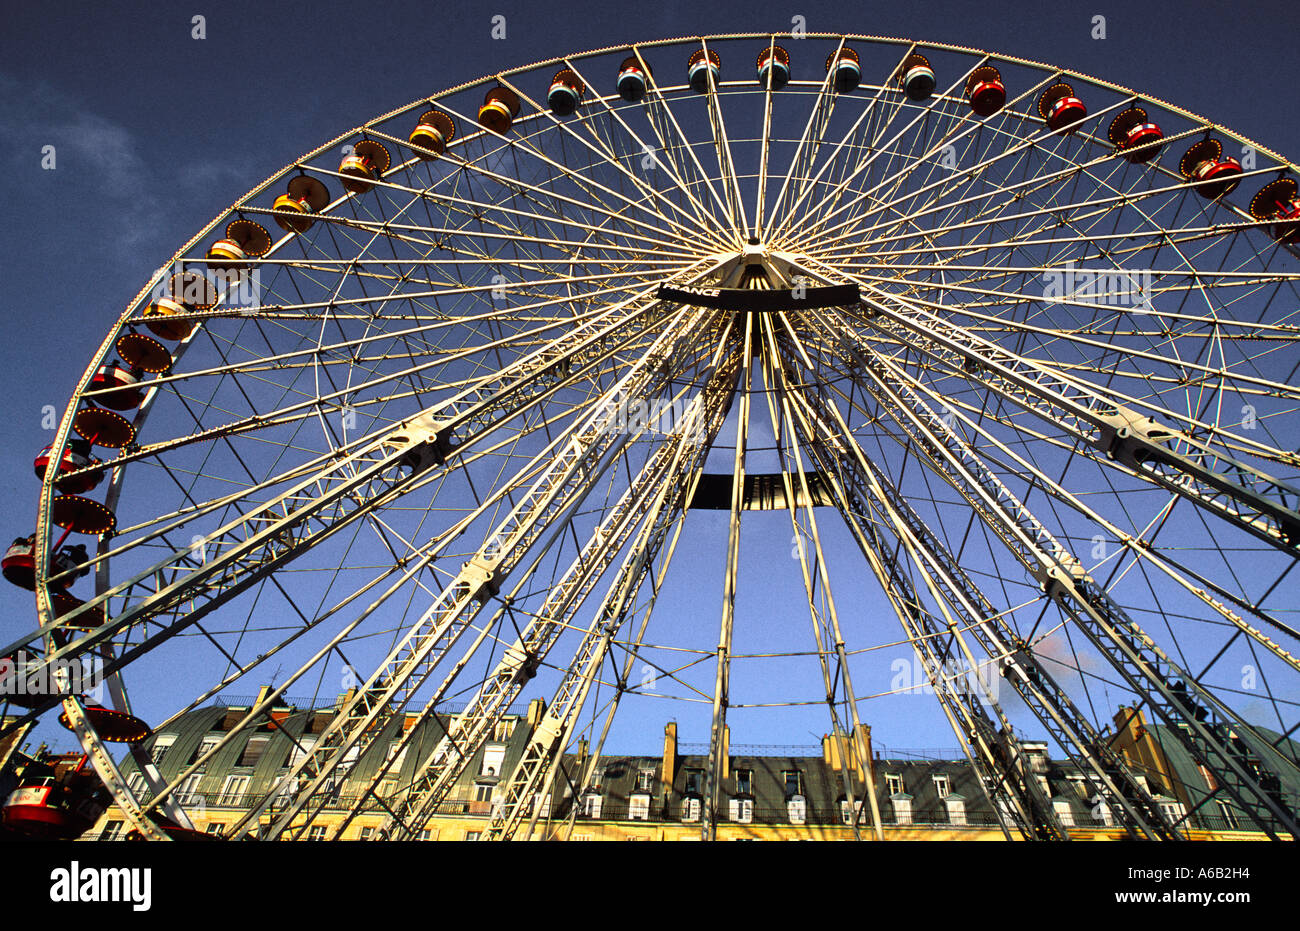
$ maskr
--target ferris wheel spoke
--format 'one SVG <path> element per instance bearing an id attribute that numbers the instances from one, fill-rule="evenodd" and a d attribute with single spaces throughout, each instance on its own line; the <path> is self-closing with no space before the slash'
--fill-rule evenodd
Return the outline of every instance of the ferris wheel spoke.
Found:
<path id="1" fill-rule="evenodd" d="M 820 240 L 831 243 L 851 240 L 864 234 L 876 234 L 886 226 L 863 227 L 861 223 L 874 215 L 897 209 L 903 201 L 929 195 L 930 207 L 922 211 L 902 211 L 910 222 L 946 209 L 966 208 L 1000 194 L 1014 192 L 1021 197 L 1038 190 L 1049 190 L 1093 167 L 1116 164 L 1109 150 L 1090 161 L 1080 164 L 1067 160 L 1066 165 L 1056 171 L 1049 171 L 985 193 L 974 193 L 955 200 L 946 199 L 958 189 L 970 185 L 1004 159 L 1024 157 L 1052 139 L 1049 131 L 1036 132 L 1027 139 L 1006 132 L 1007 147 L 985 159 L 977 156 L 968 167 L 949 169 L 945 176 L 891 199 L 875 197 L 884 184 L 892 180 L 895 192 L 921 164 L 928 164 L 931 176 L 937 165 L 934 156 L 961 139 L 967 139 L 968 151 L 976 142 L 986 124 L 976 124 L 957 135 L 945 134 L 921 154 L 910 159 L 903 169 L 841 206 L 845 211 L 858 210 L 869 198 L 878 201 L 869 211 L 834 226 L 817 230 Z M 1098 117 L 1123 105 L 1122 101 L 1100 111 Z M 1022 95 L 1021 100 L 1038 89 L 1041 84 Z M 966 122 L 964 117 L 957 120 L 958 127 Z M 940 222 L 938 229 L 943 231 L 946 222 Z"/>
<path id="2" fill-rule="evenodd" d="M 674 171 L 669 175 L 695 209 L 690 214 L 646 182 L 643 178 L 628 170 L 609 142 L 600 139 L 591 128 L 592 114 L 580 114 L 578 124 L 586 128 L 599 143 L 599 147 L 573 130 L 566 124 L 548 112 L 548 116 L 556 127 L 565 131 L 567 137 L 577 139 L 608 166 L 617 170 L 621 179 L 629 181 L 640 194 L 652 202 L 670 208 L 678 217 L 671 220 L 659 210 L 654 211 L 655 216 L 665 222 L 687 240 L 696 238 L 701 231 L 712 236 L 712 227 L 699 225 L 703 217 L 702 207 L 689 189 L 684 186 Z M 624 157 L 643 157 L 646 144 L 608 103 L 608 98 L 602 96 L 598 99 L 604 106 L 604 112 L 610 121 L 616 122 L 636 146 Z M 511 86 L 517 93 L 539 110 L 544 109 L 516 87 Z M 576 65 L 566 60 L 565 65 L 579 75 Z M 723 248 L 723 242 L 715 237 L 714 246 L 719 249 Z"/>
<path id="3" fill-rule="evenodd" d="M 617 109 L 610 106 L 608 97 L 602 96 L 598 98 L 609 118 L 616 122 L 636 146 L 630 156 L 644 158 L 649 155 L 654 163 L 663 165 L 679 198 L 684 198 L 691 208 L 688 212 L 680 203 L 673 207 L 692 224 L 691 229 L 697 234 L 702 232 L 710 236 L 717 247 L 721 249 L 724 243 L 714 235 L 715 218 L 697 197 L 685 180 L 683 171 L 673 152 L 666 152 L 666 162 L 658 159 L 653 148 L 634 131 Z M 662 192 L 650 188 L 656 199 L 671 203 Z M 566 60 L 566 64 L 578 74 L 582 80 L 587 81 L 573 62 Z M 661 101 L 656 89 L 650 99 Z M 658 128 L 651 118 L 652 130 L 658 134 Z M 664 137 L 657 135 L 658 141 L 663 145 Z M 640 58 L 634 47 L 633 54 Z M 640 61 L 641 67 L 645 68 L 644 62 Z"/>
<path id="4" fill-rule="evenodd" d="M 590 213 L 600 214 L 635 227 L 661 234 L 675 230 L 682 234 L 688 232 L 685 228 L 652 209 L 645 203 L 631 198 L 558 162 L 527 141 L 527 136 L 512 140 L 511 152 L 520 152 L 534 159 L 554 174 L 547 180 L 551 182 L 561 177 L 572 183 L 587 198 L 581 201 L 555 190 L 553 183 L 550 190 L 522 181 L 518 172 L 511 177 L 489 169 L 475 161 L 466 160 L 459 163 L 477 175 L 502 185 L 508 190 L 526 191 L 537 198 L 535 202 L 540 208 L 544 203 L 562 204 L 575 208 L 583 214 Z M 624 209 L 635 211 L 645 215 L 645 219 L 634 219 L 621 215 Z M 552 208 L 553 219 L 562 224 L 570 223 L 558 209 Z M 615 210 L 601 198 L 622 202 L 622 208 Z M 447 112 L 464 120 L 464 116 L 447 107 Z M 667 223 L 670 229 L 665 229 L 662 223 Z M 602 161 L 607 158 L 601 154 Z"/>
<path id="5" fill-rule="evenodd" d="M 996 186 L 988 192 L 970 194 L 952 201 L 939 201 L 926 208 L 908 214 L 909 221 L 913 222 L 961 207 L 967 207 L 996 196 L 1006 198 L 1000 206 L 1012 203 L 1040 190 L 1050 190 L 1084 172 L 1108 165 L 1118 165 L 1112 153 L 1107 152 L 1087 162 L 1070 164 L 1056 171 Z M 1099 206 L 1106 213 L 1144 198 L 1186 192 L 1185 180 L 1175 185 L 1153 188 L 1143 191 L 1117 191 L 1113 196 L 1088 199 L 1057 205 L 1044 205 L 1035 209 L 1002 216 L 983 217 L 959 223 L 947 223 L 924 228 L 927 235 L 958 232 L 1013 220 L 1018 221 L 1046 215 L 1056 219 L 1056 214 Z M 887 243 L 900 237 L 887 235 L 888 221 L 883 221 L 871 226 L 856 226 L 852 229 L 834 228 L 823 230 L 818 242 L 831 245 L 853 242 L 867 235 L 874 242 Z M 961 178 L 971 178 L 989 165 L 980 164 L 960 171 Z M 1170 142 L 1195 135 L 1197 131 L 1189 130 L 1176 137 L 1170 137 Z M 885 210 L 882 205 L 863 215 L 863 219 Z M 1021 151 L 1021 147 L 1012 147 L 1005 154 Z M 941 179 L 935 186 L 947 183 L 950 179 Z"/>

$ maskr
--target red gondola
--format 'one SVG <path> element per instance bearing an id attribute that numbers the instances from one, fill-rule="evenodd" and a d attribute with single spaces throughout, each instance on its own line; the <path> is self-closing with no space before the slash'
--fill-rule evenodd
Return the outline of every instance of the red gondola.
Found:
<path id="1" fill-rule="evenodd" d="M 1038 111 L 1048 128 L 1060 135 L 1066 135 L 1074 131 L 1073 125 L 1086 117 L 1088 111 L 1084 104 L 1074 93 L 1072 86 L 1066 83 L 1057 83 L 1046 90 L 1039 98 Z"/>
<path id="2" fill-rule="evenodd" d="M 117 411 L 134 409 L 140 405 L 143 400 L 143 392 L 140 386 L 143 371 L 128 370 L 113 360 L 101 367 L 92 378 L 88 386 L 88 391 L 105 393 L 92 395 L 89 399 L 102 406 Z"/>
<path id="3" fill-rule="evenodd" d="M 966 92 L 972 110 L 981 117 L 987 117 L 1001 109 L 1006 99 L 1006 91 L 998 69 L 989 64 L 975 69 L 967 80 Z"/>
<path id="4" fill-rule="evenodd" d="M 1224 156 L 1221 142 L 1216 139 L 1205 139 L 1191 146 L 1180 161 L 1179 170 L 1199 194 L 1211 200 L 1224 196 L 1234 190 L 1240 181 L 1242 170 L 1241 164 L 1234 158 Z"/>
<path id="5" fill-rule="evenodd" d="M 28 764 L 16 790 L 6 799 L 0 817 L 7 827 L 34 839 L 47 840 L 71 840 L 80 836 L 93 825 L 108 807 L 110 797 L 95 773 L 84 771 L 86 759 L 84 756 L 76 768 L 57 776 L 55 769 L 45 764 Z"/>
<path id="6" fill-rule="evenodd" d="M 101 460 L 90 457 L 90 443 L 83 439 L 71 439 L 66 446 L 56 468 L 55 486 L 62 492 L 74 494 L 82 494 L 95 488 L 103 478 L 103 471 L 87 472 L 74 478 L 62 477 L 102 464 Z M 51 462 L 53 445 L 44 448 L 34 461 L 34 470 L 38 479 L 45 480 Z"/>
<path id="7" fill-rule="evenodd" d="M 1158 153 L 1160 141 L 1163 137 L 1163 132 L 1157 124 L 1149 122 L 1146 111 L 1140 107 L 1133 107 L 1122 112 L 1113 119 L 1108 130 L 1108 137 L 1115 146 L 1125 154 L 1128 161 L 1138 164 L 1147 162 Z"/>
<path id="8" fill-rule="evenodd" d="M 1289 245 L 1300 245 L 1300 194 L 1296 180 L 1292 178 L 1280 178 L 1268 184 L 1257 193 L 1250 204 L 1250 213 L 1258 220 L 1271 220 L 1270 234 L 1279 242 Z"/>

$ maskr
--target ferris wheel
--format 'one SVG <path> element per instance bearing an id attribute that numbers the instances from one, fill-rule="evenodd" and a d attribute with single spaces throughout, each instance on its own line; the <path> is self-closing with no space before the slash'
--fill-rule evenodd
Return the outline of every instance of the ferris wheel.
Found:
<path id="1" fill-rule="evenodd" d="M 5 578 L 34 591 L 37 622 L 4 638 L 62 683 L 67 662 L 93 656 L 108 683 L 102 703 L 59 687 L 5 707 L 20 721 L 61 718 L 135 831 L 162 840 L 193 829 L 181 786 L 229 742 L 246 738 L 282 695 L 343 693 L 336 716 L 224 836 L 305 837 L 337 780 L 402 715 L 421 723 L 456 699 L 452 753 L 429 754 L 414 777 L 384 790 L 385 838 L 413 838 L 520 695 L 544 697 L 545 710 L 483 836 L 529 837 L 563 754 L 582 736 L 599 748 L 636 701 L 678 701 L 710 734 L 701 831 L 714 836 L 728 723 L 738 713 L 817 713 L 847 758 L 859 752 L 882 686 L 863 672 L 892 645 L 912 651 L 1008 833 L 1056 839 L 1069 833 L 1025 765 L 1013 715 L 1050 737 L 1133 837 L 1180 838 L 1188 822 L 1159 805 L 1105 730 L 1117 702 L 1158 721 L 1256 831 L 1300 837 L 1276 774 L 1295 772 L 1298 685 L 1295 559 L 1300 542 L 1300 319 L 1300 198 L 1295 164 L 1228 129 L 1150 97 L 1085 75 L 967 48 L 866 36 L 723 35 L 596 50 L 497 73 L 418 100 L 337 135 L 261 183 L 186 243 L 109 325 L 36 469 L 41 479 L 37 527 L 5 554 Z M 276 685 L 176 777 L 163 778 L 142 739 L 191 710 L 274 679 Z M 743 599 L 752 571 L 741 523 L 776 528 L 802 615 L 763 627 Z M 391 773 L 385 765 L 329 834 L 337 838 Z M 128 787 L 110 749 L 127 745 L 148 779 Z M 881 823 L 869 790 L 862 836 Z"/>

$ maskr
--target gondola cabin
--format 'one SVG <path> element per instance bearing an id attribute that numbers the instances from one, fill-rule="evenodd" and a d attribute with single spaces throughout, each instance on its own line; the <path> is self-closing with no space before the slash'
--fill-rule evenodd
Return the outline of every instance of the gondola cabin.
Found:
<path id="1" fill-rule="evenodd" d="M 1067 135 L 1073 132 L 1077 124 L 1087 116 L 1087 107 L 1075 94 L 1072 86 L 1066 83 L 1057 83 L 1046 90 L 1040 97 L 1038 103 L 1038 111 L 1046 126 L 1056 134 Z"/>
<path id="2" fill-rule="evenodd" d="M 643 68 L 641 60 L 635 56 L 630 56 L 623 61 L 618 72 L 617 81 L 617 91 L 622 99 L 629 102 L 638 102 L 643 99 L 649 85 L 649 76 Z"/>
<path id="3" fill-rule="evenodd" d="M 757 60 L 757 76 L 759 84 L 766 89 L 774 91 L 782 88 L 788 83 L 790 76 L 789 56 L 786 50 L 780 46 L 771 46 L 760 51 Z"/>
<path id="4" fill-rule="evenodd" d="M 905 59 L 899 69 L 898 79 L 908 99 L 918 102 L 928 99 L 934 92 L 936 81 L 934 71 L 926 56 L 914 52 Z"/>
<path id="5" fill-rule="evenodd" d="M 500 86 L 488 90 L 483 104 L 479 109 L 477 117 L 479 124 L 488 130 L 498 135 L 505 135 L 510 129 L 522 109 L 518 95 L 508 88 Z"/>
<path id="6" fill-rule="evenodd" d="M 206 258 L 209 268 L 218 271 L 227 271 L 241 269 L 245 267 L 249 258 L 261 257 L 269 252 L 272 242 L 269 232 L 259 224 L 253 221 L 241 218 L 232 221 L 227 225 L 224 238 L 213 244 L 208 251 Z"/>
<path id="7" fill-rule="evenodd" d="M 1256 194 L 1250 205 L 1250 212 L 1257 220 L 1272 221 L 1269 231 L 1274 239 L 1286 245 L 1300 245 L 1300 196 L 1295 178 L 1282 178 L 1269 183 Z"/>
<path id="8" fill-rule="evenodd" d="M 967 97 L 972 110 L 980 117 L 987 117 L 995 113 L 1004 106 L 1006 99 L 1006 91 L 998 69 L 988 64 L 975 69 L 968 78 L 966 88 Z"/>
<path id="9" fill-rule="evenodd" d="M 580 103 L 585 89 L 585 85 L 572 70 L 566 68 L 556 73 L 552 79 L 551 85 L 548 93 L 548 106 L 555 115 L 562 116 L 567 116 L 575 113 Z"/>
<path id="10" fill-rule="evenodd" d="M 386 147 L 374 140 L 362 140 L 354 145 L 350 154 L 346 155 L 340 164 L 339 170 L 344 188 L 353 194 L 364 194 L 371 190 L 379 179 L 388 169 L 391 163 L 391 157 Z"/>
<path id="11" fill-rule="evenodd" d="M 852 48 L 843 47 L 837 52 L 832 52 L 828 57 L 826 63 L 826 69 L 831 78 L 835 90 L 840 93 L 849 93 L 855 90 L 859 85 L 861 77 L 861 69 L 858 55 Z"/>
<path id="12" fill-rule="evenodd" d="M 1200 195 L 1211 200 L 1217 199 L 1231 192 L 1239 184 L 1242 167 L 1237 159 L 1223 155 L 1222 143 L 1216 139 L 1204 139 L 1190 147 L 1179 162 L 1179 171 Z"/>
<path id="13" fill-rule="evenodd" d="M 103 478 L 102 471 L 88 472 L 74 477 L 63 477 L 102 464 L 99 460 L 90 456 L 90 443 L 83 439 L 73 439 L 68 442 L 56 466 L 55 486 L 61 491 L 74 494 L 82 494 L 95 488 Z M 34 471 L 39 480 L 45 481 L 53 456 L 53 445 L 43 448 L 34 461 Z"/>
<path id="14" fill-rule="evenodd" d="M 708 91 L 711 85 L 716 87 L 719 80 L 721 59 L 716 51 L 710 50 L 706 53 L 704 49 L 697 49 L 690 57 L 688 61 L 688 81 L 692 89 L 697 93 L 704 93 Z"/>
<path id="15" fill-rule="evenodd" d="M 437 110 L 429 110 L 420 116 L 408 139 L 411 145 L 416 148 L 417 155 L 424 160 L 432 160 L 444 154 L 447 146 L 456 136 L 455 122 L 444 112 Z"/>
<path id="16" fill-rule="evenodd" d="M 329 202 L 328 190 L 320 180 L 306 175 L 298 175 L 289 181 L 286 193 L 279 196 L 274 203 L 275 221 L 286 233 L 304 233 L 314 225 L 315 217 Z"/>
<path id="17" fill-rule="evenodd" d="M 1108 137 L 1111 141 L 1130 163 L 1139 164 L 1147 162 L 1157 155 L 1164 134 L 1158 125 L 1149 121 L 1145 110 L 1140 107 L 1132 107 L 1118 114 L 1112 121 L 1108 129 Z"/>

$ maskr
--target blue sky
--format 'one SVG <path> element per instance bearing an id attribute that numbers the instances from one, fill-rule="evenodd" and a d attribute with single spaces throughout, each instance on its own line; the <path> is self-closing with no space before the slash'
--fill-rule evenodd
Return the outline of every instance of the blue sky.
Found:
<path id="1" fill-rule="evenodd" d="M 788 31 L 794 16 L 804 17 L 808 30 L 890 35 L 970 46 L 1060 65 L 1137 89 L 1219 122 L 1291 158 L 1300 153 L 1295 86 L 1299 65 L 1293 46 L 1300 16 L 1294 3 L 1117 3 L 1110 0 L 1003 5 L 971 2 L 823 3 L 467 3 L 233 3 L 9 4 L 0 18 L 0 154 L 6 187 L 0 208 L 0 270 L 5 284 L 0 359 L 10 402 L 0 465 L 4 541 L 31 532 L 38 488 L 30 461 L 51 435 L 41 424 L 44 405 L 62 408 L 79 374 L 121 309 L 175 249 L 247 190 L 329 137 L 399 104 L 489 72 L 572 51 L 650 39 L 734 31 Z M 0 617 L 9 636 L 29 629 L 30 596 L 6 584 L 0 588 Z M 888 733 L 883 740 L 898 745 L 952 745 L 939 719 L 919 733 Z M 492 39 L 492 16 L 506 17 L 506 39 Z M 1094 15 L 1106 16 L 1106 40 L 1092 39 Z M 195 14 L 205 16 L 206 39 L 190 37 Z M 42 169 L 44 146 L 55 146 L 56 168 Z"/>

